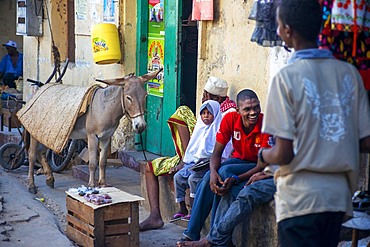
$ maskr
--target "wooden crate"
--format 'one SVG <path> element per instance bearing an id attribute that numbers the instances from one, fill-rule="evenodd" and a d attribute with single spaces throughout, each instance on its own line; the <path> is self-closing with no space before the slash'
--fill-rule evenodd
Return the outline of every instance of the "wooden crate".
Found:
<path id="1" fill-rule="evenodd" d="M 98 206 L 88 202 L 81 196 L 72 194 L 67 192 L 67 196 L 66 200 L 67 210 L 66 218 L 67 222 L 67 236 L 79 245 L 88 247 L 92 246 L 97 247 L 134 247 L 139 246 L 139 202 L 143 198 L 131 195 L 114 188 L 115 192 L 100 192 L 108 194 L 112 197 L 112 203 Z"/>

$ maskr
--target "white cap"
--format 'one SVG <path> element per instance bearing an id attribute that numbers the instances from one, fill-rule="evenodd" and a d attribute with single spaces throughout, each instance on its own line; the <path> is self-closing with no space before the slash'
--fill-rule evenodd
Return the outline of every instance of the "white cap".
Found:
<path id="1" fill-rule="evenodd" d="M 10 40 L 6 43 L 2 45 L 4 46 L 13 47 L 13 48 L 17 48 L 17 43 L 15 41 L 11 40 Z"/>
<path id="2" fill-rule="evenodd" d="M 204 90 L 211 94 L 223 97 L 227 96 L 228 89 L 228 85 L 227 82 L 219 78 L 212 76 L 211 75 L 208 79 L 204 88 Z"/>

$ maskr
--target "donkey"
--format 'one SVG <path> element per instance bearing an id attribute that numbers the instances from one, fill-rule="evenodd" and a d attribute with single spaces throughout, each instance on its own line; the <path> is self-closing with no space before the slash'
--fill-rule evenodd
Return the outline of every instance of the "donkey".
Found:
<path id="1" fill-rule="evenodd" d="M 125 114 L 131 120 L 133 130 L 137 133 L 142 133 L 146 128 L 146 124 L 144 116 L 146 98 L 147 94 L 143 87 L 144 83 L 156 77 L 161 70 L 137 77 L 131 74 L 122 78 L 107 80 L 97 80 L 110 86 L 97 89 L 86 112 L 81 116 L 77 118 L 76 122 L 69 138 L 72 139 L 82 139 L 87 140 L 88 145 L 89 163 L 89 179 L 88 186 L 95 187 L 95 174 L 99 163 L 99 176 L 98 185 L 104 187 L 106 184 L 106 177 L 105 172 L 107 160 L 107 152 L 111 141 L 111 137 L 118 126 L 120 120 Z M 46 184 L 50 187 L 54 188 L 54 179 L 52 171 L 46 159 L 45 150 L 36 150 L 39 148 L 38 141 L 30 136 L 29 157 L 28 188 L 30 193 L 38 193 L 34 181 L 34 165 L 36 158 L 41 163 L 46 179 Z"/>

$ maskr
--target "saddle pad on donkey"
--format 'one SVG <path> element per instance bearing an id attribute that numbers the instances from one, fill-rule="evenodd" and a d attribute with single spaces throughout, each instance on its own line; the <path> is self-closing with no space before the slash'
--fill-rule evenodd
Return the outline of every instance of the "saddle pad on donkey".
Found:
<path id="1" fill-rule="evenodd" d="M 30 100 L 17 112 L 17 116 L 24 127 L 33 137 L 48 148 L 59 154 L 64 148 L 72 131 L 78 116 L 85 112 L 94 92 L 99 86 L 98 84 L 87 87 L 57 84 L 50 83 L 42 86 Z"/>

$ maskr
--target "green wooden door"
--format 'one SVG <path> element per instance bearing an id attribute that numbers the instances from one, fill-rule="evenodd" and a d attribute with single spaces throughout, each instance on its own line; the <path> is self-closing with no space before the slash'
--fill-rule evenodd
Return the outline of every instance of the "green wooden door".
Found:
<path id="1" fill-rule="evenodd" d="M 168 125 L 167 120 L 175 111 L 179 104 L 179 82 L 180 68 L 178 59 L 179 55 L 179 15 L 182 5 L 177 1 L 161 1 L 164 10 L 163 15 L 164 27 L 164 53 L 163 66 L 164 70 L 163 89 L 163 97 L 159 97 L 151 94 L 147 96 L 147 113 L 146 117 L 147 125 L 147 129 L 144 135 L 144 149 L 150 152 L 164 156 L 172 156 L 175 154 L 174 147 Z M 148 43 L 151 38 L 148 34 L 149 30 L 148 25 L 153 15 L 149 10 L 149 4 L 155 4 L 156 0 L 149 0 L 145 1 L 137 1 L 137 8 L 138 23 L 137 28 L 137 68 L 138 74 L 143 74 L 147 72 L 148 68 L 148 58 L 151 54 L 151 45 L 148 49 Z M 157 17 L 158 12 L 155 12 Z"/>

